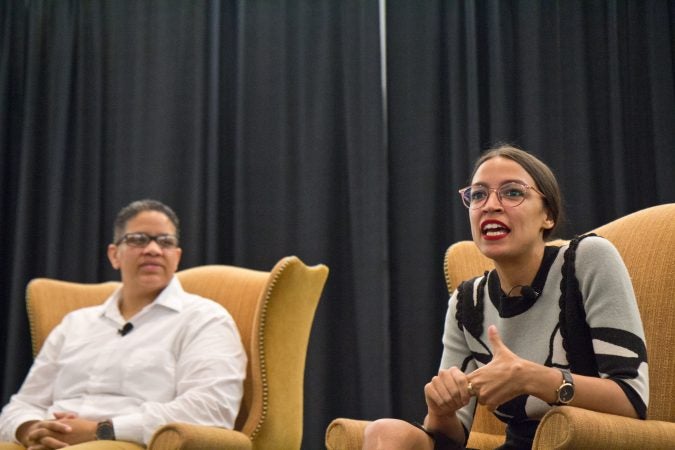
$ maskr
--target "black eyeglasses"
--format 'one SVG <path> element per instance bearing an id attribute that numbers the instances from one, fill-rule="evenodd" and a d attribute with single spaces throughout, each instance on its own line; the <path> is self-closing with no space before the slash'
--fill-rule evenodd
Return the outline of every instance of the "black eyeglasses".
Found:
<path id="1" fill-rule="evenodd" d="M 172 249 L 178 247 L 178 238 L 174 235 L 164 234 L 153 236 L 143 233 L 128 233 L 121 237 L 114 245 L 119 245 L 124 243 L 131 247 L 142 248 L 146 247 L 151 241 L 155 241 L 162 249 Z"/>
<path id="2" fill-rule="evenodd" d="M 499 201 L 503 206 L 514 207 L 518 206 L 523 203 L 528 190 L 532 190 L 540 195 L 545 199 L 545 195 L 533 186 L 518 182 L 507 182 L 496 188 L 490 188 L 481 184 L 469 186 L 458 191 L 466 208 L 475 209 L 485 206 L 491 192 L 495 192 Z"/>

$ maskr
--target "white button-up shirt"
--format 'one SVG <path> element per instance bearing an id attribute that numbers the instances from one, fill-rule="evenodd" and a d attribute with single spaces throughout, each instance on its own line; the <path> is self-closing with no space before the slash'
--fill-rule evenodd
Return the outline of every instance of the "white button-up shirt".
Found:
<path id="1" fill-rule="evenodd" d="M 233 428 L 242 398 L 247 359 L 235 322 L 227 311 L 216 302 L 185 292 L 175 276 L 170 283 L 153 302 L 131 318 L 132 330 L 123 337 L 118 331 L 126 324 L 118 308 L 120 293 L 119 289 L 101 305 L 72 311 L 49 335 L 18 393 L 13 396 L 0 415 L 0 441 L 14 441 L 17 428 L 26 421 L 52 419 L 54 412 L 75 412 L 82 418 L 97 421 L 112 419 L 117 439 L 147 444 L 158 427 L 170 422 L 184 422 Z"/>

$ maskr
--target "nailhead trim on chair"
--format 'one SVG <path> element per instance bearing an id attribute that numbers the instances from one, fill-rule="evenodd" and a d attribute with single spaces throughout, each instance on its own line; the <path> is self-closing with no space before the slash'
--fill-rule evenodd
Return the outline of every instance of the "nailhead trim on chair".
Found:
<path id="1" fill-rule="evenodd" d="M 266 323 L 267 313 L 267 309 L 271 294 L 276 284 L 278 279 L 290 262 L 290 258 L 287 257 L 269 284 L 263 304 L 260 318 L 261 324 L 259 334 L 259 343 L 258 347 L 260 360 L 261 377 L 263 388 L 263 401 L 261 417 L 252 433 L 249 438 L 253 441 L 260 430 L 266 418 L 269 407 L 269 397 L 264 342 L 264 331 Z"/>
<path id="2" fill-rule="evenodd" d="M 36 353 L 37 348 L 36 339 L 36 332 L 34 322 L 33 320 L 29 320 L 29 326 L 31 338 L 32 349 L 33 357 L 35 357 L 37 352 Z M 32 301 L 31 303 L 30 298 L 27 294 L 27 299 L 26 306 L 28 317 L 33 317 L 33 312 L 31 307 Z"/>
<path id="3" fill-rule="evenodd" d="M 449 274 L 448 263 L 447 264 L 448 258 L 444 254 L 444 260 L 443 267 L 445 278 L 446 283 L 448 291 L 448 292 L 452 294 L 453 290 L 454 290 L 451 281 Z M 449 250 L 450 249 L 446 250 L 446 255 Z"/>

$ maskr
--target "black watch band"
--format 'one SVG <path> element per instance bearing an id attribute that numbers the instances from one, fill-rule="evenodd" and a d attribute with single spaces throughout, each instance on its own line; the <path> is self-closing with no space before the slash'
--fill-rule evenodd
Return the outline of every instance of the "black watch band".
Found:
<path id="1" fill-rule="evenodd" d="M 115 435 L 114 428 L 113 424 L 111 420 L 107 420 L 98 422 L 96 432 L 96 440 L 116 440 Z"/>

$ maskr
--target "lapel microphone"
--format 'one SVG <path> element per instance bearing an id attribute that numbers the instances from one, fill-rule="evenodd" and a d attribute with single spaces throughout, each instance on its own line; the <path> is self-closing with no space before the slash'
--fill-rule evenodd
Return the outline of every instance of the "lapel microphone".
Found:
<path id="1" fill-rule="evenodd" d="M 536 290 L 530 286 L 526 285 L 516 285 L 510 290 L 508 294 L 502 296 L 502 298 L 508 298 L 513 290 L 518 287 L 522 288 L 521 289 L 521 295 L 525 300 L 532 301 L 536 300 L 540 295 L 541 293 Z"/>
<path id="2" fill-rule="evenodd" d="M 521 289 L 522 296 L 527 300 L 536 300 L 540 294 L 540 293 L 530 286 L 522 286 Z"/>
<path id="3" fill-rule="evenodd" d="M 122 336 L 124 336 L 131 332 L 133 329 L 133 325 L 131 322 L 127 322 L 122 328 L 118 330 L 118 333 Z"/>

